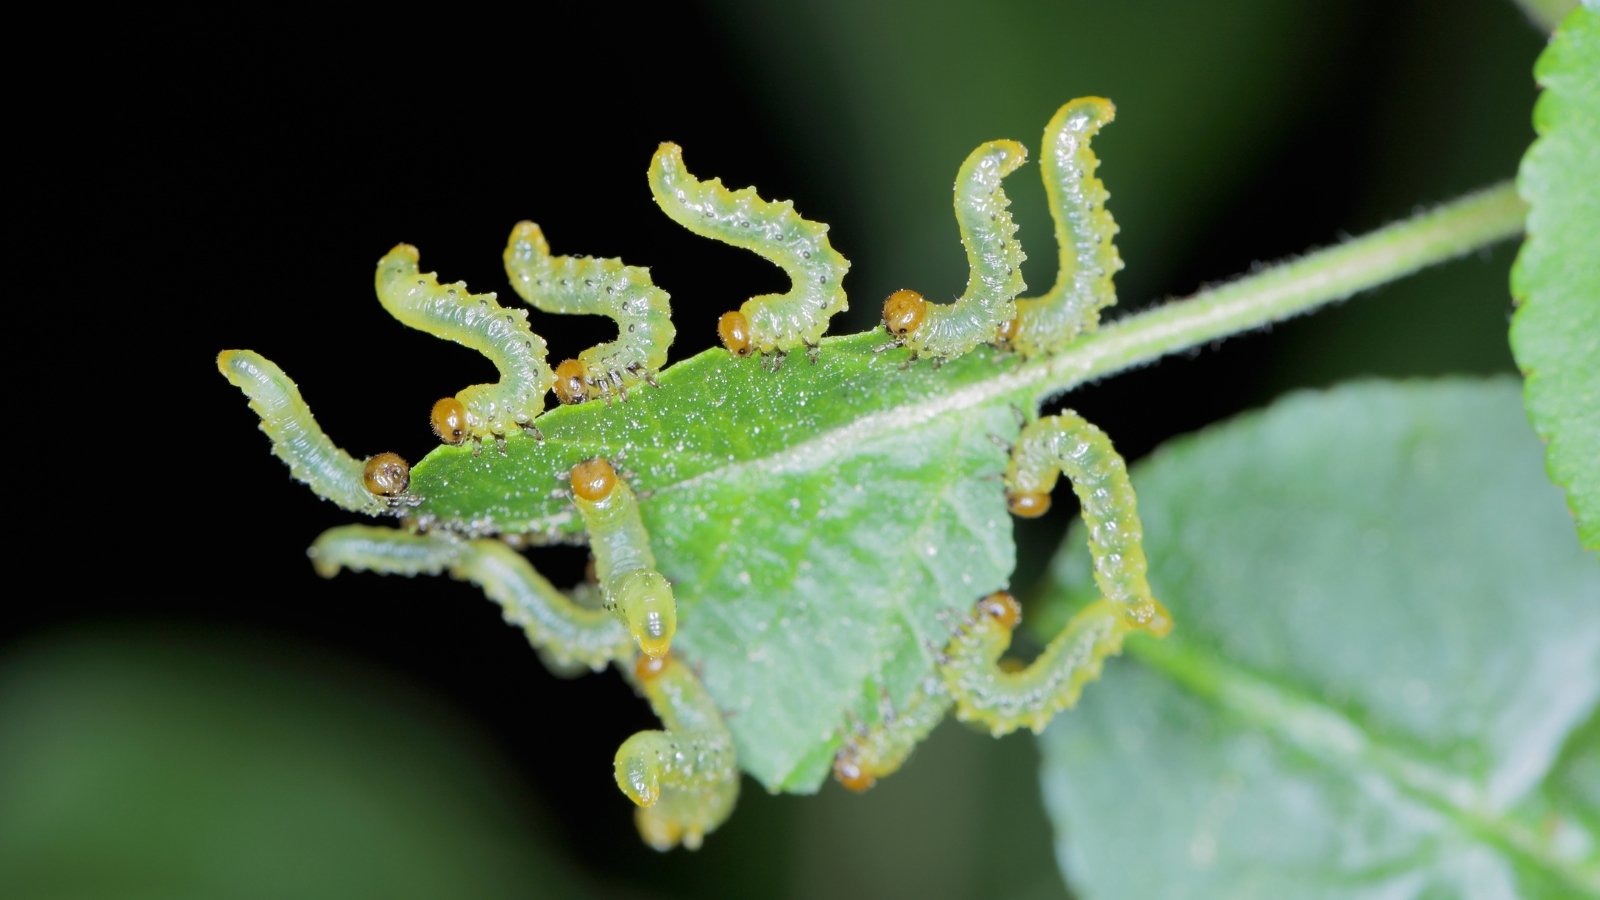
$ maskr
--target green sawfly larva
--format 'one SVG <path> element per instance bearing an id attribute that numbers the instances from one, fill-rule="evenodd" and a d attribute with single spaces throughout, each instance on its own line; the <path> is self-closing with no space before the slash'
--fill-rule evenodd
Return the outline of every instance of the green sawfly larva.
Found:
<path id="1" fill-rule="evenodd" d="M 692 851 L 730 815 L 738 797 L 739 775 L 732 737 L 714 701 L 690 667 L 669 655 L 659 657 L 639 656 L 632 670 L 634 684 L 645 696 L 666 729 L 637 732 L 620 745 L 614 760 L 614 776 L 620 790 L 636 804 L 635 820 L 643 840 L 655 849 L 663 852 L 679 844 Z"/>
<path id="2" fill-rule="evenodd" d="M 735 355 L 786 353 L 798 347 L 815 348 L 833 315 L 849 308 L 842 281 L 851 264 L 832 247 L 827 238 L 828 226 L 802 218 L 794 209 L 792 201 L 771 202 L 761 199 L 751 187 L 729 192 L 718 179 L 700 181 L 684 167 L 681 148 L 664 142 L 654 154 L 649 170 L 650 187 L 657 203 L 670 218 L 695 234 L 749 250 L 778 265 L 793 281 L 789 293 L 754 296 L 720 319 L 717 330 L 724 345 Z"/>
<path id="3" fill-rule="evenodd" d="M 375 572 L 379 574 L 411 576 L 446 572 L 456 579 L 472 582 L 501 607 L 505 622 L 521 628 L 531 645 L 558 671 L 580 666 L 595 671 L 631 656 L 633 640 L 624 627 L 607 611 L 580 605 L 545 580 L 520 553 L 500 541 L 491 539 L 464 540 L 447 534 L 415 534 L 374 526 L 353 525 L 331 529 L 319 537 L 309 552 L 318 575 L 329 578 L 343 570 Z"/>
<path id="4" fill-rule="evenodd" d="M 573 403 L 598 397 L 625 396 L 627 389 L 642 381 L 651 382 L 664 364 L 676 330 L 671 320 L 669 294 L 654 285 L 648 269 L 624 264 L 621 260 L 580 256 L 553 256 L 539 226 L 526 220 L 515 226 L 503 255 L 504 265 L 514 289 L 525 301 L 545 312 L 561 314 L 588 314 L 608 316 L 618 324 L 618 339 L 599 344 L 556 366 L 553 387 L 560 402 Z"/>
<path id="5" fill-rule="evenodd" d="M 274 454 L 289 466 L 292 477 L 308 485 L 316 495 L 350 511 L 376 515 L 391 510 L 393 500 L 404 494 L 409 480 L 409 467 L 397 454 L 380 454 L 368 460 L 358 460 L 332 442 L 317 423 L 295 384 L 276 364 L 251 350 L 228 350 L 218 355 L 217 366 L 226 379 L 245 394 L 260 420 L 260 429 L 270 437 Z"/>
<path id="6" fill-rule="evenodd" d="M 473 385 L 435 404 L 430 418 L 436 433 L 445 443 L 460 443 L 466 439 L 500 438 L 521 428 L 533 428 L 533 421 L 544 409 L 546 395 L 555 379 L 547 361 L 546 342 L 530 330 L 525 309 L 508 310 L 498 304 L 495 294 L 471 294 L 464 283 L 441 285 L 435 275 L 418 271 L 419 253 L 412 245 L 399 244 L 379 261 L 375 277 L 376 292 L 384 308 L 403 324 L 481 352 L 498 368 L 501 377 L 498 383 Z"/>
<path id="7" fill-rule="evenodd" d="M 1003 324 L 1016 315 L 1015 298 L 1025 287 L 1020 268 L 1025 256 L 1016 237 L 1017 231 L 1001 181 L 1026 161 L 1026 148 L 1013 140 L 990 141 L 975 149 L 961 166 L 955 186 L 955 211 L 969 266 L 969 280 L 964 294 L 952 304 L 932 304 L 914 290 L 897 290 L 885 300 L 883 315 L 884 326 L 897 344 L 909 347 L 913 356 L 928 355 L 943 359 L 962 355 L 982 343 L 993 341 Z"/>
<path id="8" fill-rule="evenodd" d="M 1060 108 L 1045 127 L 1040 165 L 1058 246 L 1058 272 L 1053 288 L 1038 297 L 1016 299 L 1016 317 L 1003 324 L 999 340 L 1025 357 L 1058 350 L 1082 332 L 1096 327 L 1100 311 L 1116 302 L 1113 276 L 1124 266 L 1112 240 L 1119 229 L 1105 206 L 1109 193 L 1095 173 L 1099 163 L 1089 143 L 1099 130 L 1114 119 L 1115 109 L 1110 101 L 1097 97 L 1076 98 Z"/>
<path id="9" fill-rule="evenodd" d="M 605 458 L 593 458 L 573 466 L 570 477 L 571 489 L 590 540 L 598 582 L 608 607 L 617 612 L 645 655 L 659 658 L 667 653 L 676 627 L 676 604 L 671 586 L 658 570 L 634 494 Z"/>

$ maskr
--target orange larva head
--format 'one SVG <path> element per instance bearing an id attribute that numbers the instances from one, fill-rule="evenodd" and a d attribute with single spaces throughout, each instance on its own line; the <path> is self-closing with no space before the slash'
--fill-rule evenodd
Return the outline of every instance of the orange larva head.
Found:
<path id="1" fill-rule="evenodd" d="M 554 391 L 559 401 L 564 404 L 573 404 L 582 402 L 588 398 L 586 380 L 587 368 L 578 359 L 567 359 L 558 365 L 555 370 Z"/>
<path id="2" fill-rule="evenodd" d="M 1021 622 L 1022 610 L 1019 602 L 1008 592 L 1000 591 L 981 598 L 977 604 L 977 610 L 980 615 L 991 619 L 1008 631 L 1012 630 Z"/>
<path id="3" fill-rule="evenodd" d="M 874 786 L 876 780 L 874 776 L 864 771 L 852 754 L 842 753 L 834 759 L 833 776 L 846 789 L 856 793 L 862 793 Z"/>
<path id="4" fill-rule="evenodd" d="M 453 397 L 445 397 L 436 402 L 432 409 L 430 418 L 432 429 L 441 441 L 450 444 L 460 444 L 466 439 L 469 433 L 467 412 L 463 404 Z"/>
<path id="5" fill-rule="evenodd" d="M 1049 493 L 1010 491 L 1007 495 L 1008 506 L 1012 514 L 1021 518 L 1036 518 L 1045 514 L 1052 504 Z"/>
<path id="6" fill-rule="evenodd" d="M 885 327 L 892 334 L 901 338 L 916 331 L 924 319 L 927 307 L 927 301 L 916 291 L 902 289 L 894 292 L 884 301 L 883 318 Z"/>
<path id="7" fill-rule="evenodd" d="M 1015 340 L 1020 329 L 1020 317 L 1013 317 L 1003 322 L 996 331 L 996 344 L 1002 347 L 1009 347 Z"/>
<path id="8" fill-rule="evenodd" d="M 642 654 L 635 659 L 634 673 L 639 682 L 647 682 L 659 676 L 665 669 L 669 663 L 669 656 L 652 657 Z"/>
<path id="9" fill-rule="evenodd" d="M 570 475 L 571 488 L 576 496 L 589 502 L 599 502 L 610 496 L 615 487 L 617 478 L 615 471 L 606 459 L 597 457 L 579 463 L 572 468 Z"/>
<path id="10" fill-rule="evenodd" d="M 731 311 L 722 315 L 718 323 L 718 335 L 724 346 L 736 356 L 743 357 L 750 355 L 753 349 L 748 321 L 741 311 Z"/>
<path id="11" fill-rule="evenodd" d="M 366 462 L 363 472 L 363 484 L 368 491 L 378 496 L 393 497 L 404 493 L 409 485 L 409 464 L 401 457 L 391 451 L 374 455 Z"/>

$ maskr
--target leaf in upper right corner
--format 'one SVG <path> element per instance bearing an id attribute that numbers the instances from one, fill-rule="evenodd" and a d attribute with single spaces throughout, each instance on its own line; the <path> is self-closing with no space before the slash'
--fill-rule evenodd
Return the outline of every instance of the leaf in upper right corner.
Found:
<path id="1" fill-rule="evenodd" d="M 1580 7 L 1568 16 L 1534 69 L 1544 90 L 1534 110 L 1534 123 L 1539 136 L 1525 156 L 1518 177 L 1519 191 L 1530 206 L 1526 239 L 1512 274 L 1512 289 L 1519 305 L 1511 327 L 1511 347 L 1526 378 L 1525 403 L 1538 434 L 1547 442 L 1546 457 L 1550 477 L 1565 489 L 1584 546 L 1600 550 L 1600 12 Z"/>
<path id="2" fill-rule="evenodd" d="M 1085 897 L 1600 897 L 1600 567 L 1579 545 L 1556 489 L 1546 477 L 1513 380 L 1428 382 L 1373 382 L 1287 397 L 1270 407 L 1168 445 L 1133 470 L 1154 589 L 1172 612 L 1176 627 L 1165 641 L 1133 640 L 1074 712 L 1061 716 L 1043 736 L 1043 784 L 1063 873 Z M 1077 599 L 1094 590 L 1080 527 L 1052 566 L 1052 594 Z"/>

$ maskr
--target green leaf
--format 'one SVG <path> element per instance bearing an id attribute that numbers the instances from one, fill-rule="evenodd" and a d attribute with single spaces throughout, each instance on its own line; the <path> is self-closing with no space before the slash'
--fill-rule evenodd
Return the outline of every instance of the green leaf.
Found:
<path id="1" fill-rule="evenodd" d="M 1551 479 L 1565 488 L 1584 546 L 1600 551 L 1600 260 L 1600 100 L 1600 13 L 1582 8 L 1572 11 L 1535 67 L 1535 76 L 1545 90 L 1535 107 L 1534 123 L 1539 136 L 1525 156 L 1518 177 L 1518 190 L 1530 206 L 1526 239 L 1512 274 L 1512 290 L 1520 306 L 1511 325 L 1511 347 L 1526 378 L 1525 403 L 1538 434 L 1547 444 L 1547 465 Z"/>
<path id="2" fill-rule="evenodd" d="M 673 582 L 680 619 L 673 649 L 692 661 L 728 716 L 741 765 L 771 790 L 814 792 L 826 776 L 849 715 L 872 716 L 884 691 L 901 701 L 932 671 L 934 655 L 949 636 L 942 612 L 968 609 L 977 597 L 1007 585 L 1016 560 L 1008 511 L 997 479 L 1020 425 L 1014 407 L 1028 407 L 1037 384 L 1002 377 L 1021 368 L 1015 360 L 984 349 L 935 368 L 927 361 L 903 368 L 904 353 L 872 353 L 886 339 L 881 331 L 827 342 L 816 365 L 796 354 L 776 373 L 716 349 L 663 372 L 660 389 L 637 390 L 615 407 L 597 402 L 555 410 L 538 420 L 546 441 L 512 438 L 501 455 L 491 443 L 477 457 L 467 448 L 440 448 L 413 469 L 412 491 L 426 499 L 416 513 L 514 532 L 576 535 L 581 527 L 569 498 L 557 492 L 573 463 L 594 455 L 611 456 L 634 487 L 661 571 Z"/>
<path id="3" fill-rule="evenodd" d="M 529 814 L 510 765 L 458 716 L 384 676 L 279 640 L 270 647 L 215 634 L 178 632 L 168 627 L 77 631 L 11 645 L 0 658 L 0 891 L 16 898 L 383 898 L 581 896 L 583 890 L 548 846 L 551 825 Z"/>
<path id="4" fill-rule="evenodd" d="M 1063 871 L 1083 894 L 1096 897 L 1481 896 L 1600 894 L 1595 729 L 1580 730 L 1600 698 L 1600 565 L 1578 545 L 1554 489 L 1540 471 L 1538 450 L 1510 382 L 1371 383 L 1291 396 L 1272 407 L 1169 445 L 1134 471 L 1156 592 L 1170 607 L 1177 627 L 1165 641 L 1129 640 L 1135 663 L 1117 660 L 1075 715 L 1060 718 L 1043 737 L 1045 791 Z M 1086 599 L 1092 588 L 1081 536 L 1069 536 L 1052 570 L 1052 596 Z"/>

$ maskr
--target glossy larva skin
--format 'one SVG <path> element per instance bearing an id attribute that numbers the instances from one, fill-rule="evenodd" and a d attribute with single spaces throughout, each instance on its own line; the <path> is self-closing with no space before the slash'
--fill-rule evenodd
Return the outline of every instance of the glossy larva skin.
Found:
<path id="1" fill-rule="evenodd" d="M 800 217 L 790 201 L 765 201 L 750 187 L 730 192 L 717 178 L 702 182 L 687 171 L 678 145 L 664 142 L 653 157 L 649 171 L 650 188 L 660 208 L 677 223 L 696 234 L 757 253 L 785 271 L 794 283 L 789 293 L 755 296 L 741 304 L 749 348 L 763 354 L 786 353 L 796 348 L 817 345 L 831 318 L 849 307 L 842 282 L 851 265 L 827 240 L 828 226 Z"/>
<path id="2" fill-rule="evenodd" d="M 648 269 L 626 265 L 621 260 L 579 256 L 553 256 L 538 225 L 524 220 L 514 228 L 502 257 L 508 277 L 519 296 L 541 311 L 560 314 L 604 315 L 617 322 L 619 337 L 583 351 L 578 357 L 583 399 L 620 397 L 640 382 L 651 380 L 664 365 L 677 330 L 672 322 L 669 294 L 653 284 Z"/>
<path id="3" fill-rule="evenodd" d="M 507 310 L 498 303 L 495 294 L 471 294 L 464 283 L 441 285 L 435 275 L 418 271 L 419 252 L 411 245 L 399 244 L 379 261 L 375 278 L 376 292 L 385 310 L 406 325 L 476 350 L 491 360 L 502 375 L 498 383 L 473 385 L 457 393 L 455 399 L 465 408 L 467 429 L 475 439 L 506 435 L 531 424 L 543 410 L 554 376 L 547 362 L 546 342 L 530 330 L 525 309 Z"/>
<path id="4" fill-rule="evenodd" d="M 598 582 L 608 608 L 615 609 L 646 656 L 657 659 L 666 655 L 676 628 L 676 602 L 670 585 L 657 569 L 648 534 L 642 523 L 633 492 L 605 459 L 595 458 L 574 466 L 571 476 L 574 500 L 589 537 Z"/>
<path id="5" fill-rule="evenodd" d="M 637 495 L 611 461 L 598 455 L 574 465 L 555 497 L 569 498 L 594 555 L 594 575 L 568 593 L 552 587 L 506 539 L 422 530 L 349 525 L 326 532 L 311 550 L 316 571 L 328 577 L 344 568 L 410 576 L 446 574 L 478 585 L 558 673 L 617 667 L 650 703 L 665 727 L 635 734 L 618 749 L 613 766 L 618 787 L 637 805 L 636 823 L 644 840 L 654 848 L 696 847 L 731 815 L 740 782 L 733 736 L 693 665 L 670 650 L 678 619 L 672 585 L 659 573 Z M 1025 666 L 1002 660 L 1022 609 L 1004 592 L 979 599 L 942 647 L 931 648 L 928 676 L 898 709 L 884 698 L 878 708 L 839 724 L 834 775 L 851 790 L 864 790 L 903 765 L 918 742 L 950 711 L 999 735 L 1026 726 L 1036 730 L 1069 706 L 1131 632 L 1165 635 L 1172 622 L 1150 591 L 1134 494 L 1124 463 L 1101 430 L 1069 411 L 1025 425 L 997 490 L 1004 490 L 1013 514 L 1031 518 L 1049 509 L 1051 490 L 1064 475 L 1081 501 L 1100 598 L 1078 613 L 1038 658 Z M 648 271 L 613 260 L 552 256 L 537 225 L 518 224 L 504 255 L 508 275 L 526 301 L 548 313 L 608 315 L 619 323 L 619 339 L 593 347 L 551 371 L 544 342 L 529 330 L 526 313 L 418 271 L 416 250 L 402 243 L 380 261 L 375 281 L 383 307 L 408 325 L 480 351 L 501 370 L 499 383 L 473 386 L 435 404 L 431 418 L 436 433 L 450 444 L 533 430 L 553 384 L 567 403 L 602 397 L 626 403 L 625 389 L 653 379 L 675 334 L 666 293 L 650 283 Z M 1121 265 L 1110 239 L 1115 232 L 1087 142 L 1112 117 L 1111 105 L 1100 98 L 1081 98 L 1061 107 L 1046 129 L 1043 168 L 1059 245 L 1060 271 L 1051 292 L 1019 301 L 1023 255 L 1000 181 L 1026 158 L 1021 144 L 991 141 L 969 156 L 957 179 L 954 204 L 971 272 L 966 293 L 954 304 L 930 304 L 913 290 L 897 291 L 885 306 L 885 324 L 912 357 L 952 358 L 988 341 L 1027 355 L 1055 352 L 1095 322 L 1114 297 L 1110 279 Z M 775 203 L 690 176 L 675 145 L 663 144 L 650 166 L 650 186 L 663 210 L 693 232 L 757 252 L 790 273 L 793 291 L 753 298 L 718 324 L 725 343 L 737 356 L 815 347 L 831 316 L 847 306 L 841 281 L 850 264 L 827 244 L 827 227 L 799 217 L 789 202 Z M 360 460 L 341 450 L 321 431 L 292 381 L 273 363 L 249 351 L 226 351 L 217 359 L 221 372 L 247 395 L 278 455 L 317 494 L 357 513 L 404 516 L 414 503 L 406 461 L 387 453 Z"/>
<path id="6" fill-rule="evenodd" d="M 1005 341 L 1022 356 L 1034 356 L 1065 345 L 1082 332 L 1095 327 L 1101 310 L 1116 302 L 1112 277 L 1124 266 L 1112 240 L 1118 229 L 1105 204 L 1110 195 L 1096 173 L 1098 161 L 1090 147 L 1091 138 L 1115 118 L 1114 104 L 1103 98 L 1086 96 L 1062 106 L 1045 127 L 1040 165 L 1059 249 L 1057 278 L 1052 288 L 1041 296 L 1016 300 L 1017 319 Z"/>
<path id="7" fill-rule="evenodd" d="M 1027 150 L 1016 141 L 991 141 L 975 149 L 960 168 L 955 186 L 955 211 L 969 266 L 969 280 L 964 294 L 951 304 L 927 304 L 917 325 L 895 338 L 915 354 L 943 358 L 959 356 L 984 343 L 992 342 L 1001 325 L 1016 315 L 1015 298 L 1025 287 L 1020 268 L 1025 256 L 1016 237 L 1017 231 L 1001 181 L 1027 161 Z"/>

